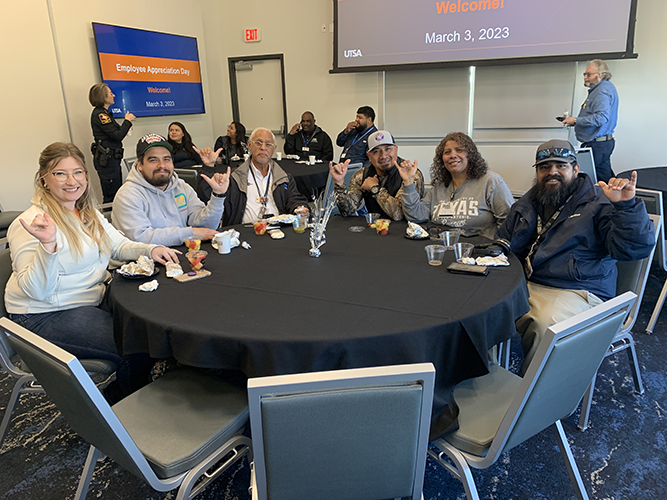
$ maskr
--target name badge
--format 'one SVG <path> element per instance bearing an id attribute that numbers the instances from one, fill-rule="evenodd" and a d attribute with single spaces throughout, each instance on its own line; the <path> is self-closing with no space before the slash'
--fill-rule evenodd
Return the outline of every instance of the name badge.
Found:
<path id="1" fill-rule="evenodd" d="M 450 205 L 449 201 L 441 204 L 440 209 L 437 215 L 439 217 L 450 217 L 455 215 L 454 210 L 454 208 Z"/>
<path id="2" fill-rule="evenodd" d="M 302 149 L 302 151 L 307 152 L 309 151 L 309 147 L 305 146 L 303 146 Z"/>

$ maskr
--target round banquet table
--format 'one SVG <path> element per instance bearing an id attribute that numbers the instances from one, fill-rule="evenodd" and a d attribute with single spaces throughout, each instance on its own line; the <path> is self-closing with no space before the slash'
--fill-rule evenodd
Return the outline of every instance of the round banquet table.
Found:
<path id="1" fill-rule="evenodd" d="M 462 380 L 487 374 L 488 349 L 515 334 L 514 321 L 528 311 L 527 290 L 521 264 L 511 255 L 509 267 L 492 268 L 486 277 L 447 273 L 446 266 L 455 259 L 451 250 L 446 252 L 443 266 L 429 266 L 424 247 L 431 242 L 405 239 L 406 222 L 392 222 L 387 236 L 381 236 L 369 228 L 357 234 L 348 230 L 351 225 L 366 225 L 362 217 L 344 218 L 337 216 L 330 219 L 320 258 L 309 257 L 309 233 L 295 234 L 291 227 L 284 227 L 285 239 L 273 240 L 269 235 L 257 236 L 251 227 L 234 226 L 252 249 L 234 248 L 230 254 L 221 255 L 206 241 L 201 247 L 209 252 L 205 266 L 213 275 L 182 284 L 166 277 L 164 269 L 157 276 L 159 288 L 151 293 L 139 292 L 137 286 L 144 281 L 117 276 L 109 286 L 117 343 L 122 354 L 148 353 L 155 358 L 174 358 L 182 364 L 205 368 L 241 370 L 247 377 L 432 361 L 436 369 L 436 388 L 432 436 L 456 429 L 458 409 L 453 401 L 452 388 Z M 184 256 L 180 256 L 184 271 L 190 269 Z"/>
<path id="2" fill-rule="evenodd" d="M 283 170 L 294 177 L 299 192 L 305 196 L 308 200 L 312 200 L 314 195 L 317 196 L 321 190 L 325 188 L 329 172 L 329 166 L 328 162 L 317 163 L 314 165 L 309 165 L 302 163 L 297 163 L 297 160 L 285 159 L 278 161 L 274 159 Z M 204 166 L 199 168 L 199 173 L 203 173 L 210 177 L 217 172 L 225 172 L 228 165 L 220 165 L 215 167 L 208 167 Z M 243 160 L 239 161 L 233 161 L 229 164 L 233 170 L 243 163 Z"/>

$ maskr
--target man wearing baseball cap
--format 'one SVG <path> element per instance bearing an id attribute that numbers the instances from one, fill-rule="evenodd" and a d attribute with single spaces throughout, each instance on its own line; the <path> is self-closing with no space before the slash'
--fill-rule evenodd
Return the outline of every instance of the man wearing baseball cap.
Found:
<path id="1" fill-rule="evenodd" d="M 212 178 L 201 176 L 212 188 L 212 197 L 206 205 L 200 201 L 193 189 L 174 172 L 172 154 L 172 148 L 167 139 L 157 134 L 149 134 L 139 139 L 136 150 L 138 160 L 114 199 L 112 215 L 112 223 L 129 238 L 136 241 L 167 246 L 181 245 L 185 239 L 194 237 L 204 240 L 209 240 L 213 238 L 220 223 L 224 208 L 224 203 L 229 183 L 229 167 L 226 174 L 216 173 Z M 214 167 L 218 152 L 213 152 L 209 147 L 197 151 L 205 165 Z"/>
<path id="2" fill-rule="evenodd" d="M 551 140 L 538 147 L 535 161 L 536 176 L 533 188 L 513 205 L 507 218 L 495 235 L 510 241 L 512 250 L 523 262 L 528 284 L 530 311 L 517 321 L 517 329 L 521 335 L 524 360 L 520 374 L 525 373 L 547 328 L 616 296 L 617 260 L 628 261 L 646 258 L 650 253 L 655 241 L 654 229 L 643 202 L 635 197 L 637 173 L 633 171 L 631 179 L 611 178 L 608 182 L 600 181 L 596 186 L 587 175 L 580 171 L 573 146 L 565 140 Z"/>
<path id="3" fill-rule="evenodd" d="M 401 201 L 401 195 L 403 191 L 403 182 L 397 167 L 406 162 L 398 156 L 398 148 L 395 143 L 393 136 L 386 130 L 381 130 L 371 134 L 368 139 L 368 150 L 366 154 L 370 163 L 356 171 L 350 179 L 347 191 L 345 184 L 345 177 L 350 160 L 334 165 L 330 163 L 330 173 L 335 183 L 334 187 L 339 210 L 342 216 L 355 216 L 363 201 L 368 212 L 380 214 L 382 218 L 389 218 L 395 220 L 400 220 L 404 218 Z M 424 196 L 424 181 L 421 172 L 417 169 L 414 180 L 415 186 L 420 198 Z"/>

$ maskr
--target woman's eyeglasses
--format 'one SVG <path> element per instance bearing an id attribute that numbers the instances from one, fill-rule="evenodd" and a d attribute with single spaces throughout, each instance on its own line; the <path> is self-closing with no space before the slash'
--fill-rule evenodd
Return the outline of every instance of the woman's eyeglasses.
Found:
<path id="1" fill-rule="evenodd" d="M 51 172 L 51 173 L 59 183 L 65 183 L 68 179 L 71 174 L 75 181 L 80 182 L 86 179 L 87 171 L 80 169 L 82 170 L 76 170 L 70 173 L 63 171 L 55 171 Z"/>

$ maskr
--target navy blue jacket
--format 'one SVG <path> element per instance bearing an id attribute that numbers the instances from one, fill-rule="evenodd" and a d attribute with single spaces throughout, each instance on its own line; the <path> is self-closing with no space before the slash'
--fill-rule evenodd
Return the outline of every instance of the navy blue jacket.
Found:
<path id="1" fill-rule="evenodd" d="M 529 281 L 556 288 L 585 290 L 593 293 L 604 301 L 616 296 L 617 269 L 615 264 L 617 260 L 626 261 L 642 259 L 649 255 L 655 242 L 654 229 L 642 200 L 637 199 L 615 203 L 611 203 L 599 187 L 595 186 L 589 177 L 579 172 L 579 187 L 548 232 L 533 258 L 533 273 Z M 514 204 L 502 226 L 497 230 L 496 237 L 510 240 L 512 250 L 523 262 L 536 236 L 538 213 L 532 199 L 533 188 Z"/>
<path id="2" fill-rule="evenodd" d="M 371 127 L 361 134 L 357 133 L 356 129 L 352 129 L 349 133 L 345 134 L 344 130 L 340 132 L 335 143 L 343 148 L 339 162 L 343 162 L 349 158 L 351 164 L 357 163 L 361 163 L 365 164 L 368 160 L 366 153 L 368 150 L 368 137 L 378 130 L 373 124 Z"/>

